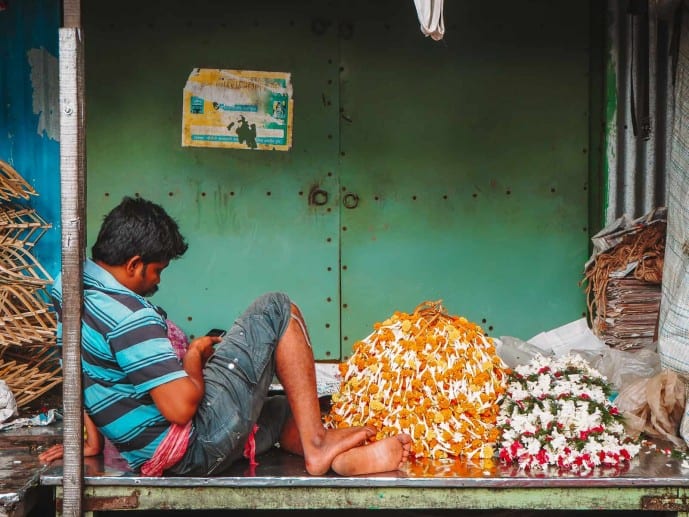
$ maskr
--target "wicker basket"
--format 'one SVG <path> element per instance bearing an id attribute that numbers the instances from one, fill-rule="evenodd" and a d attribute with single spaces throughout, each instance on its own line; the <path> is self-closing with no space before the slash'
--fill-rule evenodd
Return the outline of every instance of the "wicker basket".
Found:
<path id="1" fill-rule="evenodd" d="M 8 203 L 0 206 L 0 246 L 9 246 L 25 248 L 32 248 L 35 244 L 51 226 L 37 214 L 35 210 L 17 205 Z"/>
<path id="2" fill-rule="evenodd" d="M 0 199 L 7 201 L 18 198 L 29 199 L 31 195 L 36 195 L 36 191 L 31 186 L 24 178 L 17 173 L 17 171 L 4 161 L 0 160 Z"/>

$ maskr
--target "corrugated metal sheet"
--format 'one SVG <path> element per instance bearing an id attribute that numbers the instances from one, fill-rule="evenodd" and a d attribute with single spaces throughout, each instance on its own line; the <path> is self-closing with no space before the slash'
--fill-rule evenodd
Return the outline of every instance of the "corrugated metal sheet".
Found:
<path id="1" fill-rule="evenodd" d="M 655 8 L 645 11 L 646 1 L 612 0 L 608 2 L 608 36 L 609 48 L 606 91 L 608 108 L 606 139 L 607 204 L 604 217 L 608 223 L 626 212 L 629 216 L 639 216 L 658 206 L 663 206 L 666 200 L 665 181 L 672 108 L 672 83 L 671 48 L 672 20 L 659 16 Z M 648 106 L 648 119 L 644 119 L 644 103 Z"/>

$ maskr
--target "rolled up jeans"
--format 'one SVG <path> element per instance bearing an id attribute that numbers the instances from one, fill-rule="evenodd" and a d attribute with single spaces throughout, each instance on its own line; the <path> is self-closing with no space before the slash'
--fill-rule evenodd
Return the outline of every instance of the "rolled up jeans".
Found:
<path id="1" fill-rule="evenodd" d="M 205 393 L 194 417 L 188 448 L 182 460 L 166 471 L 168 475 L 204 476 L 221 473 L 243 456 L 244 446 L 255 424 L 259 426 L 255 436 L 256 454 L 268 451 L 277 441 L 290 412 L 285 396 L 267 396 L 275 371 L 275 351 L 277 344 L 287 328 L 291 317 L 291 301 L 287 295 L 273 292 L 259 297 L 234 323 L 221 342 L 215 345 L 215 350 L 203 369 Z"/>

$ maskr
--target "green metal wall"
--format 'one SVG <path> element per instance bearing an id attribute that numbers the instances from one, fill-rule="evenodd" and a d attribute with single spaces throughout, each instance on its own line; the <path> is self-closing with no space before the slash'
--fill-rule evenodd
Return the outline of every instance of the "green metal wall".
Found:
<path id="1" fill-rule="evenodd" d="M 124 196 L 137 194 L 163 204 L 178 220 L 191 245 L 186 256 L 169 266 L 155 300 L 191 335 L 228 324 L 257 294 L 274 289 L 287 291 L 306 313 L 318 359 L 346 358 L 353 343 L 394 310 L 410 311 L 421 301 L 443 299 L 449 311 L 482 323 L 490 334 L 526 337 L 583 316 L 585 300 L 578 283 L 588 254 L 589 108 L 590 15 L 587 3 L 559 1 L 445 2 L 446 39 L 438 43 L 422 36 L 412 1 L 344 1 L 261 0 L 250 3 L 200 0 L 192 4 L 174 1 L 159 9 L 150 2 L 86 3 L 84 9 L 86 52 L 89 246 L 93 241 L 103 214 Z M 290 152 L 181 148 L 181 91 L 193 67 L 263 70 L 291 72 L 294 89 L 294 145 Z M 323 206 L 308 203 L 314 188 L 328 192 Z"/>

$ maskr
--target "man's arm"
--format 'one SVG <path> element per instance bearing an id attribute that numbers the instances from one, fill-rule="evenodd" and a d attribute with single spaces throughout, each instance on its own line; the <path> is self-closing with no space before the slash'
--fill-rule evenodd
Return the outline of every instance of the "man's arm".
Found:
<path id="1" fill-rule="evenodd" d="M 83 449 L 83 457 L 96 456 L 102 452 L 104 440 L 101 434 L 95 424 L 90 418 L 84 410 L 83 419 L 84 417 L 84 431 L 85 439 Z M 39 455 L 39 460 L 46 463 L 62 458 L 64 453 L 63 444 L 56 444 L 44 452 Z"/>
<path id="2" fill-rule="evenodd" d="M 177 424 L 184 425 L 192 419 L 205 392 L 205 386 L 202 371 L 206 362 L 213 352 L 213 345 L 221 341 L 221 337 L 203 336 L 192 341 L 183 360 L 183 367 L 188 376 L 163 384 L 152 389 L 150 394 L 161 413 L 169 422 Z"/>

